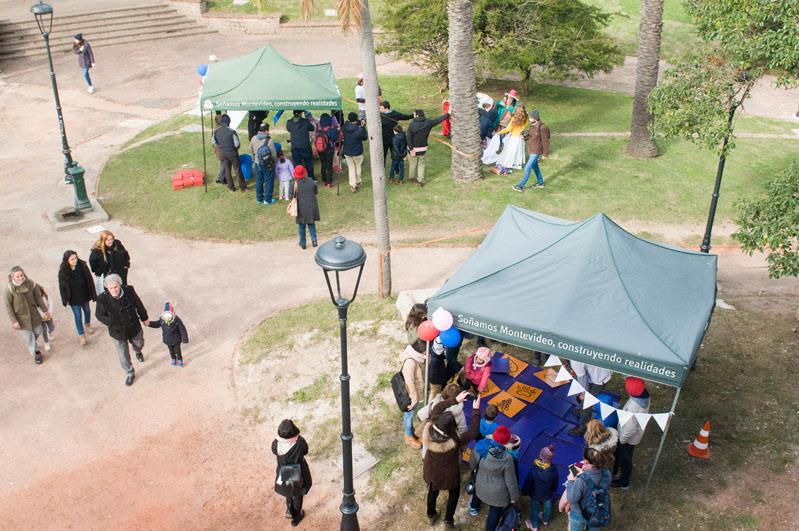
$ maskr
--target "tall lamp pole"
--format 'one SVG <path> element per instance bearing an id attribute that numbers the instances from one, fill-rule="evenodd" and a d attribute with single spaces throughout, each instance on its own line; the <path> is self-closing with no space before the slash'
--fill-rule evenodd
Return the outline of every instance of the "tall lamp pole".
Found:
<path id="1" fill-rule="evenodd" d="M 52 91 L 55 103 L 61 137 L 64 160 L 64 181 L 68 184 L 73 184 L 75 193 L 75 212 L 86 209 L 92 209 L 86 193 L 84 177 L 85 170 L 72 159 L 71 152 L 68 144 L 54 69 L 49 39 L 52 28 L 53 10 L 52 6 L 41 1 L 30 8 L 34 16 L 39 30 L 44 38 L 47 53 Z"/>
<path id="2" fill-rule="evenodd" d="M 350 392 L 347 356 L 347 313 L 350 303 L 355 300 L 366 258 L 364 250 L 358 243 L 347 240 L 338 234 L 334 239 L 320 246 L 315 256 L 316 263 L 323 269 L 328 289 L 333 303 L 337 309 L 340 323 L 341 357 L 341 373 L 340 378 L 341 388 L 342 426 L 343 487 L 342 492 L 343 496 L 340 508 L 342 514 L 340 531 L 360 531 L 357 517 L 358 505 L 355 499 L 353 479 L 352 439 L 350 413 Z M 340 273 L 358 268 L 357 277 L 351 298 L 347 299 L 342 295 Z M 330 273 L 334 273 L 335 281 L 335 293 L 330 278 Z"/>

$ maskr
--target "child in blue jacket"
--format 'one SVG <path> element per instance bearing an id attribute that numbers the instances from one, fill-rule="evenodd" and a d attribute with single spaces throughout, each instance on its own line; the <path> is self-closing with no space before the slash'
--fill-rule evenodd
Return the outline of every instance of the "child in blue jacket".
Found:
<path id="1" fill-rule="evenodd" d="M 164 311 L 157 321 L 148 321 L 147 325 L 152 328 L 161 328 L 162 332 L 162 341 L 167 345 L 171 359 L 171 366 L 177 366 L 184 367 L 184 363 L 181 350 L 181 343 L 189 343 L 187 331 L 181 319 L 175 314 L 174 309 L 168 301 L 165 305 Z"/>
<path id="2" fill-rule="evenodd" d="M 558 486 L 558 472 L 557 467 L 552 461 L 555 448 L 553 444 L 540 449 L 539 458 L 535 460 L 522 488 L 522 494 L 530 497 L 531 501 L 530 518 L 525 522 L 528 528 L 537 531 L 539 524 L 539 507 L 542 511 L 541 521 L 544 525 L 548 525 L 550 521 L 552 512 L 552 500 Z"/>

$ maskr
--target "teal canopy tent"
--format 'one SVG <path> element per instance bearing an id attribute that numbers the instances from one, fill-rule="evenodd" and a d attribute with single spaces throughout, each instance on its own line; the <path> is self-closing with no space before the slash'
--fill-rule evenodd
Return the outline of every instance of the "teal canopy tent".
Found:
<path id="1" fill-rule="evenodd" d="M 639 238 L 627 232 L 602 213 L 578 222 L 559 219 L 509 205 L 479 247 L 427 303 L 429 315 L 440 306 L 452 313 L 458 329 L 514 345 L 605 368 L 617 372 L 676 387 L 672 413 L 683 384 L 696 357 L 715 305 L 717 256 L 685 250 Z"/>
<path id="2" fill-rule="evenodd" d="M 303 110 L 340 109 L 342 105 L 341 96 L 330 63 L 311 65 L 299 65 L 291 63 L 269 44 L 243 56 L 210 64 L 205 78 L 200 99 L 201 109 L 209 111 L 242 111 L 299 109 Z M 202 127 L 204 170 L 206 164 L 204 119 L 201 117 Z"/>

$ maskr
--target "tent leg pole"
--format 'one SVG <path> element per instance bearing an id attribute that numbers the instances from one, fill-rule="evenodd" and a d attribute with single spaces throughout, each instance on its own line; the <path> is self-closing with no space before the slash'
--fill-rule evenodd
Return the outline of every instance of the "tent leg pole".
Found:
<path id="1" fill-rule="evenodd" d="M 664 446 L 665 441 L 672 419 L 681 390 L 682 389 L 677 387 L 670 411 L 669 420 L 663 433 L 661 439 L 654 461 L 646 482 L 645 489 L 647 489 L 653 477 L 655 471 Z"/>
<path id="2" fill-rule="evenodd" d="M 202 141 L 203 163 L 203 178 L 204 190 L 207 194 L 207 171 L 206 148 L 206 144 L 204 124 L 204 113 L 201 106 L 200 110 L 201 124 Z"/>
<path id="3" fill-rule="evenodd" d="M 430 343 L 428 340 L 426 343 L 426 349 L 425 372 L 425 379 L 424 402 L 426 406 L 428 404 L 429 382 L 429 367 L 430 347 Z"/>

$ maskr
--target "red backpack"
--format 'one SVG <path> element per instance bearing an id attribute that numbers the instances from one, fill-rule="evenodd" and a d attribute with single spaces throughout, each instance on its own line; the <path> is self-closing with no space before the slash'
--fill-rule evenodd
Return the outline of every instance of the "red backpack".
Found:
<path id="1" fill-rule="evenodd" d="M 329 142 L 329 138 L 327 133 L 331 126 L 328 126 L 323 128 L 319 127 L 317 129 L 315 139 L 315 146 L 317 153 L 326 152 L 328 148 Z"/>

